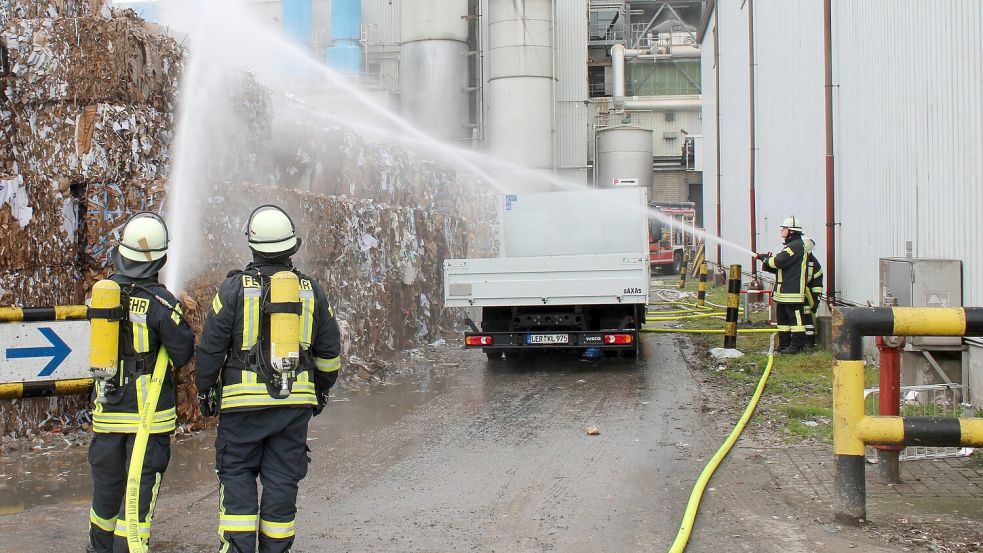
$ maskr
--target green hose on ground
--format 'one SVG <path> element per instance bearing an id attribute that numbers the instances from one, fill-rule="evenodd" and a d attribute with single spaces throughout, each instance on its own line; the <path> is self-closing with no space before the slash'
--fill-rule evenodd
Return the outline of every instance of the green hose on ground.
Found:
<path id="1" fill-rule="evenodd" d="M 125 495 L 125 508 L 126 530 L 128 549 L 130 553 L 144 553 L 148 550 L 140 538 L 139 523 L 139 504 L 140 484 L 146 449 L 158 402 L 163 381 L 170 359 L 166 350 L 162 345 L 158 352 L 156 362 L 148 388 L 144 404 L 140 408 L 140 419 L 133 447 L 127 475 L 127 483 Z"/>
<path id="2" fill-rule="evenodd" d="M 670 548 L 668 553 L 682 553 L 685 549 L 691 534 L 702 496 L 707 484 L 716 469 L 729 452 L 739 437 L 753 413 L 765 387 L 774 363 L 774 339 L 772 339 L 768 362 L 754 394 L 737 424 L 725 441 L 705 467 L 697 481 L 691 494 L 685 513 L 675 540 Z"/>

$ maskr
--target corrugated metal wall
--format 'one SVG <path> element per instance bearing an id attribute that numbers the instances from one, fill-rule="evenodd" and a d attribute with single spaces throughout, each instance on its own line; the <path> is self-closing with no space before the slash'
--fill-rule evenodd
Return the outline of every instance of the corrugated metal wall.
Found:
<path id="1" fill-rule="evenodd" d="M 556 100 L 556 138 L 555 151 L 557 169 L 572 169 L 580 184 L 587 185 L 587 145 L 591 122 L 588 108 L 585 103 L 588 98 L 587 57 L 588 25 L 587 0 L 568 0 L 555 2 L 555 47 L 556 57 L 555 74 L 557 79 L 555 88 Z"/>
<path id="2" fill-rule="evenodd" d="M 983 305 L 983 216 L 983 38 L 982 9 L 979 0 L 869 0 L 863 3 L 834 2 L 836 113 L 838 199 L 840 283 L 853 299 L 877 298 L 877 257 L 904 255 L 905 240 L 913 240 L 915 256 L 963 259 L 965 301 L 971 305 Z"/>
<path id="3" fill-rule="evenodd" d="M 975 0 L 951 0 L 943 5 L 931 0 L 873 0 L 862 3 L 834 1 L 835 100 L 838 245 L 837 280 L 844 298 L 858 302 L 877 301 L 878 258 L 904 255 L 905 240 L 913 240 L 916 256 L 963 259 L 966 302 L 983 304 L 983 258 L 977 238 L 983 234 L 983 156 L 979 155 L 983 144 L 983 47 L 980 3 Z M 776 249 L 778 220 L 791 212 L 800 217 L 825 253 L 824 151 L 821 0 L 756 0 L 757 181 L 759 249 Z M 720 1 L 722 196 L 724 237 L 746 246 L 749 242 L 748 199 L 748 98 L 747 15 L 738 0 Z M 715 232 L 715 177 L 712 26 L 703 39 L 704 59 L 705 197 L 707 227 Z M 745 255 L 724 248 L 724 263 L 749 263 Z"/>
<path id="4" fill-rule="evenodd" d="M 667 121 L 664 111 L 630 111 L 631 124 L 653 130 L 654 134 L 653 149 L 653 156 L 667 156 L 680 155 L 684 137 L 680 131 L 685 130 L 691 135 L 699 135 L 703 133 L 704 115 L 701 111 L 675 111 L 673 121 Z M 609 122 L 607 115 L 611 107 L 611 98 L 593 98 L 590 103 L 588 116 L 592 122 L 598 120 Z M 666 132 L 675 133 L 676 138 L 667 140 L 664 136 Z M 709 92 L 705 90 L 703 96 L 705 100 Z M 588 149 L 593 157 L 593 146 Z"/>

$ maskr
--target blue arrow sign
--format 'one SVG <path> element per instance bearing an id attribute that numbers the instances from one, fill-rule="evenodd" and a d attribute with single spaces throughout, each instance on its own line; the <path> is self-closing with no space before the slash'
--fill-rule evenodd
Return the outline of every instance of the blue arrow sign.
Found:
<path id="1" fill-rule="evenodd" d="M 52 358 L 37 376 L 41 377 L 46 377 L 51 375 L 68 356 L 72 350 L 50 327 L 41 327 L 38 329 L 49 342 L 52 347 L 12 348 L 7 348 L 6 353 L 6 359 L 21 359 L 50 357 Z"/>

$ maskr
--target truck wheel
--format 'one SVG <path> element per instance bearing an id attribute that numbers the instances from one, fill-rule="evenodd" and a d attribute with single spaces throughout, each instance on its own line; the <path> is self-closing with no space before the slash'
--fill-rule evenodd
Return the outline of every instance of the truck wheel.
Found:
<path id="1" fill-rule="evenodd" d="M 681 252 L 677 251 L 674 255 L 673 262 L 671 270 L 671 274 L 678 274 L 682 271 L 683 265 L 683 256 Z"/>

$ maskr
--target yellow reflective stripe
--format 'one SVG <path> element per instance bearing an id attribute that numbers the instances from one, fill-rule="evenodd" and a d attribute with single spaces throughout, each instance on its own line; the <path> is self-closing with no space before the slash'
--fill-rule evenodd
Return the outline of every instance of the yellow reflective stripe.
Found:
<path id="1" fill-rule="evenodd" d="M 90 508 L 90 522 L 94 525 L 106 532 L 113 532 L 116 527 L 116 516 L 109 518 L 103 518 L 95 513 L 94 509 Z"/>
<path id="2" fill-rule="evenodd" d="M 220 512 L 219 531 L 238 532 L 256 532 L 259 519 L 259 515 L 233 515 Z"/>
<path id="3" fill-rule="evenodd" d="M 99 414 L 99 418 L 110 422 L 139 421 L 140 415 L 136 413 L 126 412 L 105 412 L 105 411 Z M 166 418 L 172 418 L 176 416 L 176 408 L 172 407 L 172 408 L 156 412 L 154 420 L 163 420 Z"/>
<path id="4" fill-rule="evenodd" d="M 151 532 L 151 527 L 150 523 L 144 522 L 138 523 L 140 539 L 146 540 L 150 538 Z M 126 521 L 122 517 L 116 520 L 116 526 L 114 530 L 114 535 L 125 537 L 127 536 L 126 529 Z"/>
<path id="5" fill-rule="evenodd" d="M 230 398 L 223 397 L 221 407 L 222 409 L 244 407 L 292 406 L 316 405 L 317 402 L 313 394 L 303 393 L 304 394 L 293 393 L 285 399 L 272 398 L 268 394 L 260 395 L 246 395 Z"/>
<path id="6" fill-rule="evenodd" d="M 223 387 L 222 393 L 223 397 L 233 397 L 246 394 L 268 394 L 268 387 L 264 384 L 235 384 Z M 292 393 L 313 393 L 315 389 L 314 383 L 297 381 L 292 385 Z"/>
<path id="7" fill-rule="evenodd" d="M 777 269 L 777 266 L 775 262 L 775 256 L 772 256 L 768 258 L 767 265 L 772 268 Z"/>
<path id="8" fill-rule="evenodd" d="M 259 327 L 261 323 L 260 314 L 260 304 L 262 288 L 243 288 L 243 335 L 242 350 L 249 350 L 255 344 L 258 339 Z"/>
<path id="9" fill-rule="evenodd" d="M 114 413 L 105 411 L 93 414 L 93 431 L 99 433 L 135 433 L 139 425 L 140 415 L 132 413 Z M 156 412 L 151 428 L 151 433 L 164 433 L 173 431 L 176 427 L 176 408 Z"/>
<path id="10" fill-rule="evenodd" d="M 313 324 L 313 318 L 315 302 L 315 297 L 309 280 L 303 280 L 301 283 L 300 300 L 302 304 L 302 313 L 299 340 L 303 349 L 309 349 L 312 340 Z"/>
<path id="11" fill-rule="evenodd" d="M 176 324 L 180 324 L 183 319 L 183 311 L 180 302 L 174 306 L 174 310 L 171 313 L 171 317 L 172 321 Z"/>
<path id="12" fill-rule="evenodd" d="M 130 312 L 129 317 L 131 324 L 133 336 L 133 347 L 136 353 L 144 353 L 149 351 L 150 346 L 149 330 L 147 324 L 147 315 L 144 313 L 138 313 Z"/>
<path id="13" fill-rule="evenodd" d="M 286 522 L 273 522 L 265 520 L 261 518 L 259 522 L 259 532 L 271 538 L 287 538 L 295 536 L 295 521 L 293 520 Z"/>
<path id="14" fill-rule="evenodd" d="M 325 358 L 315 357 L 316 365 L 318 370 L 324 372 L 334 372 L 339 370 L 341 366 L 340 357 L 330 358 Z"/>
<path id="15" fill-rule="evenodd" d="M 213 297 L 212 306 L 213 311 L 216 315 L 219 314 L 223 306 L 218 293 Z"/>

